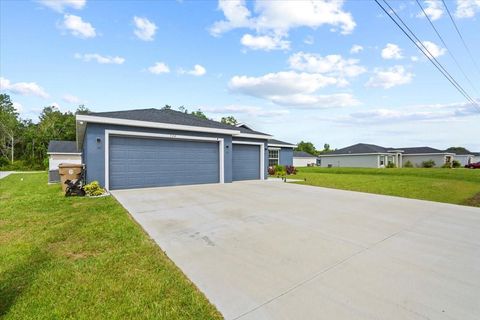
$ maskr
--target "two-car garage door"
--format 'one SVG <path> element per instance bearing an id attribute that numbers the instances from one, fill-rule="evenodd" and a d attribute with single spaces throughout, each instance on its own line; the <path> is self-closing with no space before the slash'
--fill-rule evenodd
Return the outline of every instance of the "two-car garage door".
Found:
<path id="1" fill-rule="evenodd" d="M 109 189 L 118 189 L 167 186 L 210 183 L 216 183 L 220 182 L 219 157 L 219 143 L 215 141 L 199 141 L 143 138 L 120 136 L 111 136 L 109 140 Z"/>

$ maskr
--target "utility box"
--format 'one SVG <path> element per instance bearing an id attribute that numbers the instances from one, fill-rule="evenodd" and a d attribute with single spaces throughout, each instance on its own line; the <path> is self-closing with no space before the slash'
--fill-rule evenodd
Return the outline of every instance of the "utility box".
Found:
<path id="1" fill-rule="evenodd" d="M 62 163 L 58 165 L 61 184 L 61 186 L 64 193 L 66 190 L 67 185 L 65 183 L 66 180 L 73 180 L 80 179 L 83 169 L 83 165 L 81 164 L 67 163 Z"/>

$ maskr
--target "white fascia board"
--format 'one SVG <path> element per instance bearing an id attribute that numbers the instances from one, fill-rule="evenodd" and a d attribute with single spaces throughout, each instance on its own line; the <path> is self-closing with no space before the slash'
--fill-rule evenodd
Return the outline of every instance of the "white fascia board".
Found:
<path id="1" fill-rule="evenodd" d="M 235 134 L 234 137 L 250 138 L 253 139 L 269 139 L 273 138 L 273 137 L 269 135 L 256 134 L 242 133 L 238 133 L 240 134 Z"/>
<path id="2" fill-rule="evenodd" d="M 283 148 L 281 147 L 286 148 L 295 148 L 298 146 L 294 145 L 290 145 L 278 144 L 268 144 L 269 147 L 278 147 Z"/>
<path id="3" fill-rule="evenodd" d="M 191 126 L 186 125 L 172 124 L 157 122 L 144 121 L 124 119 L 114 118 L 102 117 L 87 115 L 77 115 L 76 118 L 77 122 L 81 122 L 81 121 L 93 123 L 109 124 L 142 127 L 165 129 L 176 130 L 189 131 L 210 133 L 214 133 L 232 135 L 236 135 L 241 134 L 239 130 L 222 129 L 214 128 Z"/>

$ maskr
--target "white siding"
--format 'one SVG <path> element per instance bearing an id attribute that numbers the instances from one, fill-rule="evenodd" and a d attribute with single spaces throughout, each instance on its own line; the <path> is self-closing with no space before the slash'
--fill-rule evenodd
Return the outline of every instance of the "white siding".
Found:
<path id="1" fill-rule="evenodd" d="M 317 159 L 316 161 L 316 157 L 304 158 L 306 157 L 293 157 L 293 166 L 298 167 L 305 167 L 309 165 L 316 165 Z"/>
<path id="2" fill-rule="evenodd" d="M 65 163 L 80 164 L 82 163 L 81 159 L 81 155 L 63 154 L 53 154 L 49 155 L 49 170 L 58 170 L 58 165 L 61 163 Z"/>
<path id="3" fill-rule="evenodd" d="M 472 160 L 473 163 L 480 162 L 480 156 L 474 156 Z"/>
<path id="4" fill-rule="evenodd" d="M 462 166 L 464 166 L 470 163 L 475 162 L 473 159 L 475 158 L 471 155 L 456 155 L 455 154 L 454 159 L 460 162 Z"/>
<path id="5" fill-rule="evenodd" d="M 374 168 L 378 168 L 379 160 L 379 155 L 350 155 L 328 156 L 320 156 L 321 160 L 321 167 L 327 167 L 330 165 L 333 167 L 355 167 Z"/>
<path id="6" fill-rule="evenodd" d="M 421 167 L 423 161 L 433 160 L 435 162 L 435 166 L 437 167 L 441 167 L 445 162 L 445 154 L 433 154 L 431 155 L 403 155 L 403 165 L 405 166 L 406 162 L 409 161 L 413 164 L 414 167 Z M 452 161 L 454 157 L 452 155 Z"/>

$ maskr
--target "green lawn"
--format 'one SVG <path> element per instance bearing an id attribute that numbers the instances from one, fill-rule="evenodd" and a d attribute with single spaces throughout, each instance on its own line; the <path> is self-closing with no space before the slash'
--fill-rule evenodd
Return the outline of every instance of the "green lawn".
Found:
<path id="1" fill-rule="evenodd" d="M 306 168 L 299 168 L 297 175 L 290 178 L 305 180 L 295 183 L 333 188 L 396 196 L 442 202 L 465 205 L 480 206 L 480 170 L 458 169 L 447 169 L 433 168 L 429 169 L 417 168 L 377 169 L 355 168 L 327 168 L 310 167 Z"/>
<path id="2" fill-rule="evenodd" d="M 221 315 L 129 216 L 113 197 L 91 199 L 85 198 L 64 198 L 58 185 L 47 186 L 47 175 L 43 173 L 30 174 L 15 174 L 0 180 L 0 318 L 11 319 L 62 319 L 66 318 L 85 319 L 117 319 L 121 318 L 156 319 L 220 319 Z"/>

